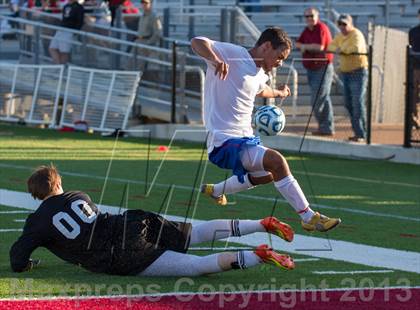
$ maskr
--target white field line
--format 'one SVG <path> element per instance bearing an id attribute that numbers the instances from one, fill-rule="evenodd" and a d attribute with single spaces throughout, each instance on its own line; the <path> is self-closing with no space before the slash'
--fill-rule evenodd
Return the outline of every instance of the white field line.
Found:
<path id="1" fill-rule="evenodd" d="M 0 303 L 8 301 L 26 301 L 35 300 L 39 301 L 48 300 L 79 300 L 102 299 L 130 299 L 134 301 L 137 299 L 140 300 L 146 297 L 163 297 L 180 296 L 219 295 L 219 294 L 248 296 L 251 294 L 260 294 L 303 293 L 342 292 L 349 291 L 372 290 L 380 291 L 399 290 L 416 290 L 420 289 L 420 286 L 391 286 L 387 287 L 358 287 L 336 288 L 310 289 L 300 289 L 302 290 L 292 289 L 266 290 L 226 291 L 217 291 L 195 292 L 191 291 L 158 293 L 151 293 L 132 295 L 112 295 L 90 296 L 62 296 L 38 297 L 30 297 L 22 299 L 16 298 L 0 298 Z"/>
<path id="2" fill-rule="evenodd" d="M 24 230 L 22 229 L 0 229 L 0 233 L 11 232 L 21 232 Z"/>
<path id="3" fill-rule="evenodd" d="M 420 253 L 416 252 L 384 248 L 337 240 L 314 237 L 296 234 L 293 243 L 288 243 L 277 237 L 271 237 L 271 246 L 276 249 L 290 253 L 353 263 L 374 267 L 405 271 L 409 272 L 420 273 Z M 12 207 L 34 210 L 38 207 L 40 201 L 36 201 L 27 193 L 25 193 L 0 189 L 0 204 Z M 270 236 L 266 233 L 256 233 L 246 236 L 229 238 L 230 242 L 256 247 L 261 244 L 270 243 Z M 125 209 L 112 206 L 98 205 L 102 212 L 108 212 L 114 214 L 120 211 L 124 213 Z M 168 220 L 184 221 L 184 218 L 176 216 L 167 216 Z M 192 223 L 196 225 L 206 221 L 191 220 Z"/>
<path id="4" fill-rule="evenodd" d="M 24 222 L 27 220 L 23 219 L 14 219 L 14 222 Z"/>
<path id="5" fill-rule="evenodd" d="M 314 274 L 325 275 L 334 275 L 349 274 L 353 275 L 356 274 L 360 274 L 379 273 L 392 273 L 395 271 L 393 270 L 358 270 L 354 271 L 315 271 L 311 272 Z"/>
<path id="6" fill-rule="evenodd" d="M 294 258 L 293 261 L 296 262 L 309 262 L 318 261 L 321 259 L 317 258 Z"/>
<path id="7" fill-rule="evenodd" d="M 410 187 L 415 188 L 420 188 L 419 184 L 406 183 L 402 182 L 396 182 L 377 180 L 367 179 L 355 177 L 343 176 L 334 175 L 322 173 L 314 173 L 310 172 L 306 173 L 302 171 L 300 171 L 294 170 L 293 173 L 298 174 L 306 174 L 306 175 L 322 177 L 333 179 L 337 179 L 353 181 L 361 182 L 366 183 L 380 184 L 394 186 Z"/>
<path id="8" fill-rule="evenodd" d="M 31 212 L 29 211 L 24 210 L 20 211 L 0 211 L 0 214 L 27 214 Z"/>
<path id="9" fill-rule="evenodd" d="M 414 217 L 409 217 L 386 213 L 379 213 L 375 212 L 356 209 L 341 207 L 337 207 L 318 204 L 310 204 L 315 208 L 349 212 L 350 213 L 361 214 L 371 216 L 382 217 L 408 221 L 420 222 L 420 218 Z M 236 196 L 259 201 L 267 201 L 272 202 L 279 201 L 287 203 L 287 201 L 279 197 L 277 198 L 265 197 L 253 195 L 243 194 L 235 194 Z M 103 181 L 105 177 L 86 174 L 62 171 L 60 171 L 60 174 L 69 176 L 86 178 L 99 180 Z M 121 178 L 108 177 L 107 180 L 116 182 L 137 184 L 144 185 L 145 183 L 144 181 L 140 181 Z M 0 167 L 12 168 L 26 170 L 32 170 L 32 168 L 23 166 L 4 164 L 0 164 Z M 174 185 L 174 188 L 179 189 L 191 191 L 192 186 Z M 154 183 L 155 186 L 167 188 L 171 186 L 171 184 L 159 183 Z M 402 185 L 399 183 L 402 187 L 407 185 Z M 196 191 L 200 191 L 197 188 Z"/>

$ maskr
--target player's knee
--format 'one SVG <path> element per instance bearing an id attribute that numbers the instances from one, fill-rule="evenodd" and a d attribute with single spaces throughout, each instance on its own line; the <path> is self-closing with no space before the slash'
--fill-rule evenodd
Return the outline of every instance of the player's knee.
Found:
<path id="1" fill-rule="evenodd" d="M 255 186 L 258 185 L 265 184 L 269 183 L 273 181 L 273 175 L 270 173 L 266 174 L 268 175 L 262 176 L 255 176 L 249 175 L 249 179 L 251 184 Z"/>
<path id="2" fill-rule="evenodd" d="M 276 175 L 280 174 L 289 173 L 289 169 L 288 164 L 284 156 L 277 151 L 270 149 L 268 149 L 265 154 L 263 162 L 264 166 L 264 169 Z"/>

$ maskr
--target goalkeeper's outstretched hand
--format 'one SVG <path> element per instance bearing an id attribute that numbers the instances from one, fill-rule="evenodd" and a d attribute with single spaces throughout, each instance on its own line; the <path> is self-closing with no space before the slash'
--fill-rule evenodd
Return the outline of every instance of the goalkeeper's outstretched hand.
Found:
<path id="1" fill-rule="evenodd" d="M 27 267 L 22 271 L 27 271 L 31 270 L 36 267 L 41 263 L 41 260 L 39 259 L 29 259 L 29 261 Z"/>

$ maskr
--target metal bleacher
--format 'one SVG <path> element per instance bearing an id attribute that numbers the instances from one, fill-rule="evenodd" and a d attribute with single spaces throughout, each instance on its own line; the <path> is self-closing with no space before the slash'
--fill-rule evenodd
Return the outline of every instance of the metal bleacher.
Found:
<path id="1" fill-rule="evenodd" d="M 125 129 L 132 106 L 140 77 L 140 72 L 99 70 L 70 66 L 66 68 L 61 65 L 40 65 L 6 64 L 2 63 L 0 69 L 0 120 L 12 122 L 24 122 L 30 124 L 42 124 L 50 127 L 61 126 L 73 127 L 76 122 L 82 120 L 88 122 L 90 128 L 100 131 L 111 130 L 115 127 Z"/>

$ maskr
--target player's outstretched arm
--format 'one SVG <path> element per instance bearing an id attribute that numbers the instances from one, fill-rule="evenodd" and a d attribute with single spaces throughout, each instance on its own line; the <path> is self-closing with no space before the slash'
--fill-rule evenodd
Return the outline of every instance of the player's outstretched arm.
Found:
<path id="1" fill-rule="evenodd" d="M 210 41 L 203 37 L 196 37 L 191 40 L 191 46 L 194 52 L 198 55 L 210 62 L 213 66 L 215 71 L 215 75 L 218 75 L 221 80 L 226 80 L 228 73 L 229 69 L 229 65 L 225 62 L 219 58 L 213 49 Z"/>
<path id="2" fill-rule="evenodd" d="M 10 259 L 11 269 L 15 272 L 22 272 L 30 270 L 36 266 L 40 264 L 40 260 L 34 260 L 29 258 L 31 254 L 38 246 L 37 242 L 34 239 L 27 235 L 22 235 L 13 245 L 10 250 Z"/>
<path id="3" fill-rule="evenodd" d="M 291 95 L 291 92 L 288 86 L 287 85 L 284 85 L 280 86 L 276 89 L 269 87 L 271 86 L 266 86 L 264 89 L 264 90 L 257 94 L 258 97 L 267 98 L 285 98 Z"/>

